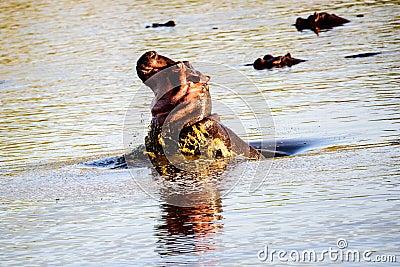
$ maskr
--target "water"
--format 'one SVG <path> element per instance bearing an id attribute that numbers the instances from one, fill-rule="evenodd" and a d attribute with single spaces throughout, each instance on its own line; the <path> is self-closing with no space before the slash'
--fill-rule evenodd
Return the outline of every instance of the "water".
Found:
<path id="1" fill-rule="evenodd" d="M 211 1 L 203 2 L 169 1 L 161 2 L 120 0 L 111 2 L 93 1 L 26 1 L 22 2 L 4 1 L 0 2 L 0 105 L 0 146 L 2 153 L 0 160 L 1 213 L 0 230 L 0 261 L 4 266 L 37 265 L 92 265 L 175 266 L 182 264 L 201 266 L 246 266 L 263 264 L 256 255 L 266 244 L 270 249 L 297 250 L 336 248 L 338 238 L 346 238 L 349 249 L 377 251 L 371 255 L 399 255 L 400 240 L 399 199 L 399 133 L 400 109 L 399 78 L 400 8 L 397 1 L 328 1 L 318 4 L 307 1 L 286 2 L 274 1 Z M 193 65 L 223 86 L 232 87 L 237 94 L 231 94 L 211 88 L 216 109 L 225 123 L 240 132 L 237 117 L 251 130 L 248 139 L 259 139 L 252 121 L 238 95 L 256 107 L 260 114 L 269 109 L 274 122 L 275 136 L 279 138 L 335 138 L 335 142 L 300 155 L 265 161 L 258 170 L 269 175 L 256 192 L 249 193 L 246 181 L 256 163 L 249 163 L 250 169 L 241 173 L 242 164 L 232 168 L 231 177 L 241 176 L 245 180 L 228 194 L 215 191 L 205 196 L 208 201 L 195 208 L 180 208 L 167 205 L 160 185 L 155 183 L 151 193 L 162 198 L 158 202 L 142 191 L 133 178 L 152 184 L 154 174 L 147 164 L 131 170 L 117 170 L 82 168 L 79 162 L 120 154 L 124 151 L 124 118 L 127 112 L 136 123 L 134 127 L 138 144 L 149 118 L 150 91 L 143 88 L 135 73 L 135 64 L 140 55 L 151 49 L 175 59 L 189 59 Z M 297 32 L 292 25 L 298 16 L 306 17 L 316 10 L 327 11 L 350 19 L 351 23 L 317 35 L 310 31 Z M 269 71 L 256 71 L 243 65 L 266 54 L 281 55 L 287 53 L 309 61 L 289 68 Z M 164 22 L 171 19 L 177 22 L 176 28 L 145 29 L 153 22 Z M 383 52 L 373 57 L 345 59 L 349 54 Z M 209 61 L 219 66 L 218 72 L 200 68 Z M 327 259 L 317 265 L 344 264 Z M 252 81 L 252 85 L 238 76 L 236 69 Z M 236 76 L 229 78 L 227 68 L 235 69 Z M 273 263 L 286 265 L 275 257 Z M 230 103 L 229 109 L 222 103 Z"/>

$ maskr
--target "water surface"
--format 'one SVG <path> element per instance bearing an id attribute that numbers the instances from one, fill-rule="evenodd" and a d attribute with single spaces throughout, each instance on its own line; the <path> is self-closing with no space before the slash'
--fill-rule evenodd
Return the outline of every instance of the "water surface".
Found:
<path id="1" fill-rule="evenodd" d="M 256 254 L 266 245 L 274 249 L 321 250 L 336 246 L 337 238 L 346 238 L 350 249 L 374 250 L 376 255 L 399 255 L 400 240 L 399 161 L 399 118 L 400 8 L 397 1 L 326 1 L 318 5 L 308 1 L 285 2 L 277 1 L 192 1 L 58 1 L 6 1 L 0 2 L 0 132 L 0 186 L 1 190 L 0 261 L 7 266 L 34 265 L 108 265 L 159 266 L 184 264 L 197 266 L 232 265 L 245 266 L 262 264 Z M 247 183 L 257 165 L 251 162 L 243 172 L 242 165 L 231 167 L 230 178 L 242 177 L 243 181 L 228 194 L 216 190 L 204 196 L 208 201 L 194 208 L 181 208 L 168 205 L 153 170 L 147 165 L 130 170 L 117 170 L 82 168 L 79 162 L 120 154 L 124 151 L 124 123 L 127 112 L 134 123 L 135 145 L 139 144 L 149 117 L 150 91 L 144 88 L 135 73 L 135 61 L 147 50 L 155 50 L 174 59 L 186 59 L 221 85 L 233 89 L 238 94 L 211 88 L 216 110 L 227 125 L 240 132 L 237 117 L 250 129 L 248 139 L 258 139 L 257 130 L 238 95 L 256 107 L 259 113 L 270 112 L 274 125 L 264 125 L 274 138 L 336 138 L 336 142 L 299 155 L 267 161 L 257 167 L 269 176 L 256 192 L 250 193 Z M 352 23 L 315 35 L 312 31 L 297 32 L 292 25 L 298 16 L 306 17 L 317 10 L 331 12 L 350 19 Z M 243 65 L 266 54 L 281 55 L 288 53 L 308 61 L 289 68 L 267 71 L 257 71 Z M 150 188 L 162 199 L 158 202 L 143 192 L 133 178 L 155 184 Z M 177 22 L 176 28 L 145 29 L 153 22 L 164 22 L 171 19 Z M 345 56 L 365 52 L 383 52 L 373 57 L 345 59 Z M 228 69 L 238 71 L 252 81 L 252 85 L 238 76 L 229 78 Z M 201 68 L 205 61 L 221 67 L 216 71 Z M 317 265 L 343 264 L 327 260 Z"/>

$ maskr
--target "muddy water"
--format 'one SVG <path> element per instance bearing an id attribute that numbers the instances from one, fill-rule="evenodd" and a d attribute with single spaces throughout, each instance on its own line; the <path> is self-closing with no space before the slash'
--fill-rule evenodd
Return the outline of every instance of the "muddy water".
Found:
<path id="1" fill-rule="evenodd" d="M 266 246 L 278 250 L 337 249 L 337 239 L 346 239 L 349 249 L 376 251 L 370 256 L 399 254 L 399 137 L 400 9 L 397 1 L 326 1 L 316 6 L 304 0 L 291 3 L 277 1 L 227 2 L 143 1 L 25 1 L 15 2 L 5 0 L 0 5 L 0 146 L 2 154 L 0 160 L 1 211 L 0 230 L 0 262 L 7 266 L 34 265 L 108 265 L 159 266 L 184 264 L 202 266 L 261 265 L 256 253 Z M 196 68 L 211 76 L 214 107 L 225 123 L 240 132 L 241 127 L 249 128 L 247 139 L 259 139 L 257 128 L 245 107 L 250 102 L 257 112 L 270 117 L 274 125 L 263 125 L 271 138 L 334 138 L 331 143 L 296 156 L 266 161 L 260 165 L 233 166 L 229 178 L 245 178 L 227 194 L 215 190 L 205 197 L 209 200 L 193 209 L 167 206 L 162 187 L 147 164 L 128 170 L 116 170 L 83 168 L 78 162 L 120 154 L 124 151 L 124 130 L 125 114 L 129 114 L 135 145 L 140 143 L 149 117 L 150 91 L 143 87 L 135 74 L 135 62 L 142 53 L 151 49 L 176 59 L 189 59 Z M 351 23 L 316 35 L 310 31 L 299 32 L 291 25 L 297 16 L 305 17 L 316 10 L 328 11 L 350 19 Z M 308 61 L 289 68 L 267 71 L 256 71 L 243 65 L 266 54 L 282 55 L 287 52 Z M 250 193 L 246 182 L 254 173 L 251 166 L 268 176 L 255 193 Z M 175 28 L 145 29 L 146 25 L 172 19 L 178 24 Z M 383 52 L 376 56 L 364 58 L 343 58 L 362 52 Z M 326 257 L 318 266 L 339 263 Z M 150 196 L 140 189 L 144 182 L 151 189 Z M 265 262 L 285 264 L 276 257 Z M 211 63 L 219 68 L 200 68 Z"/>

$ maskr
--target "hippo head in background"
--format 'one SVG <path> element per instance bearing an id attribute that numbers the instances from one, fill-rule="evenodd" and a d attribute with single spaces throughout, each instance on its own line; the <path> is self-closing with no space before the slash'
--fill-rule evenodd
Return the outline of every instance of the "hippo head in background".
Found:
<path id="1" fill-rule="evenodd" d="M 301 59 L 293 58 L 290 53 L 287 53 L 287 54 L 283 56 L 279 56 L 275 57 L 269 54 L 265 55 L 262 59 L 260 58 L 256 59 L 254 63 L 253 62 L 253 67 L 258 70 L 268 69 L 275 68 L 290 67 L 293 65 L 306 61 L 306 60 Z"/>
<path id="2" fill-rule="evenodd" d="M 154 51 L 148 51 L 138 59 L 136 68 L 138 76 L 145 84 L 151 88 L 155 96 L 152 104 L 151 111 L 154 118 L 156 118 L 158 125 L 163 125 L 167 118 L 168 124 L 172 126 L 175 122 L 181 128 L 192 124 L 210 115 L 211 113 L 211 101 L 207 82 L 209 81 L 210 77 L 205 75 L 194 69 L 192 65 L 187 61 L 180 61 L 176 62 L 169 58 L 161 55 Z"/>
<path id="3" fill-rule="evenodd" d="M 342 17 L 340 17 L 334 14 L 330 14 L 326 12 L 315 12 L 315 13 L 311 15 L 306 19 L 299 17 L 296 20 L 294 26 L 298 29 L 296 30 L 301 31 L 305 29 L 309 29 L 313 31 L 318 35 L 321 30 L 324 29 L 330 29 L 337 26 L 341 26 L 351 21 Z"/>

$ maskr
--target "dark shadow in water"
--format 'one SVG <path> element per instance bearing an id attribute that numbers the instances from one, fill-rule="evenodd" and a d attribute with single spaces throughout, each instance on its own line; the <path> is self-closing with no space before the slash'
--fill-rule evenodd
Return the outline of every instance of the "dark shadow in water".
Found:
<path id="1" fill-rule="evenodd" d="M 216 249 L 216 245 L 217 233 L 222 231 L 223 226 L 222 221 L 222 208 L 220 196 L 214 198 L 210 198 L 208 202 L 192 207 L 185 207 L 175 206 L 168 204 L 160 204 L 161 216 L 159 220 L 159 224 L 155 227 L 155 234 L 158 238 L 156 246 L 156 251 L 162 258 L 166 258 L 182 254 L 192 254 L 197 255 L 197 253 Z"/>
<path id="2" fill-rule="evenodd" d="M 368 52 L 366 53 L 361 53 L 353 55 L 345 56 L 345 58 L 358 58 L 369 57 L 381 54 L 381 52 Z"/>
<path id="3" fill-rule="evenodd" d="M 269 158 L 273 157 L 290 156 L 296 155 L 307 151 L 315 148 L 327 146 L 334 143 L 334 138 L 292 138 L 290 139 L 264 140 L 262 141 L 252 141 L 248 142 L 251 146 L 258 150 L 264 157 Z"/>

